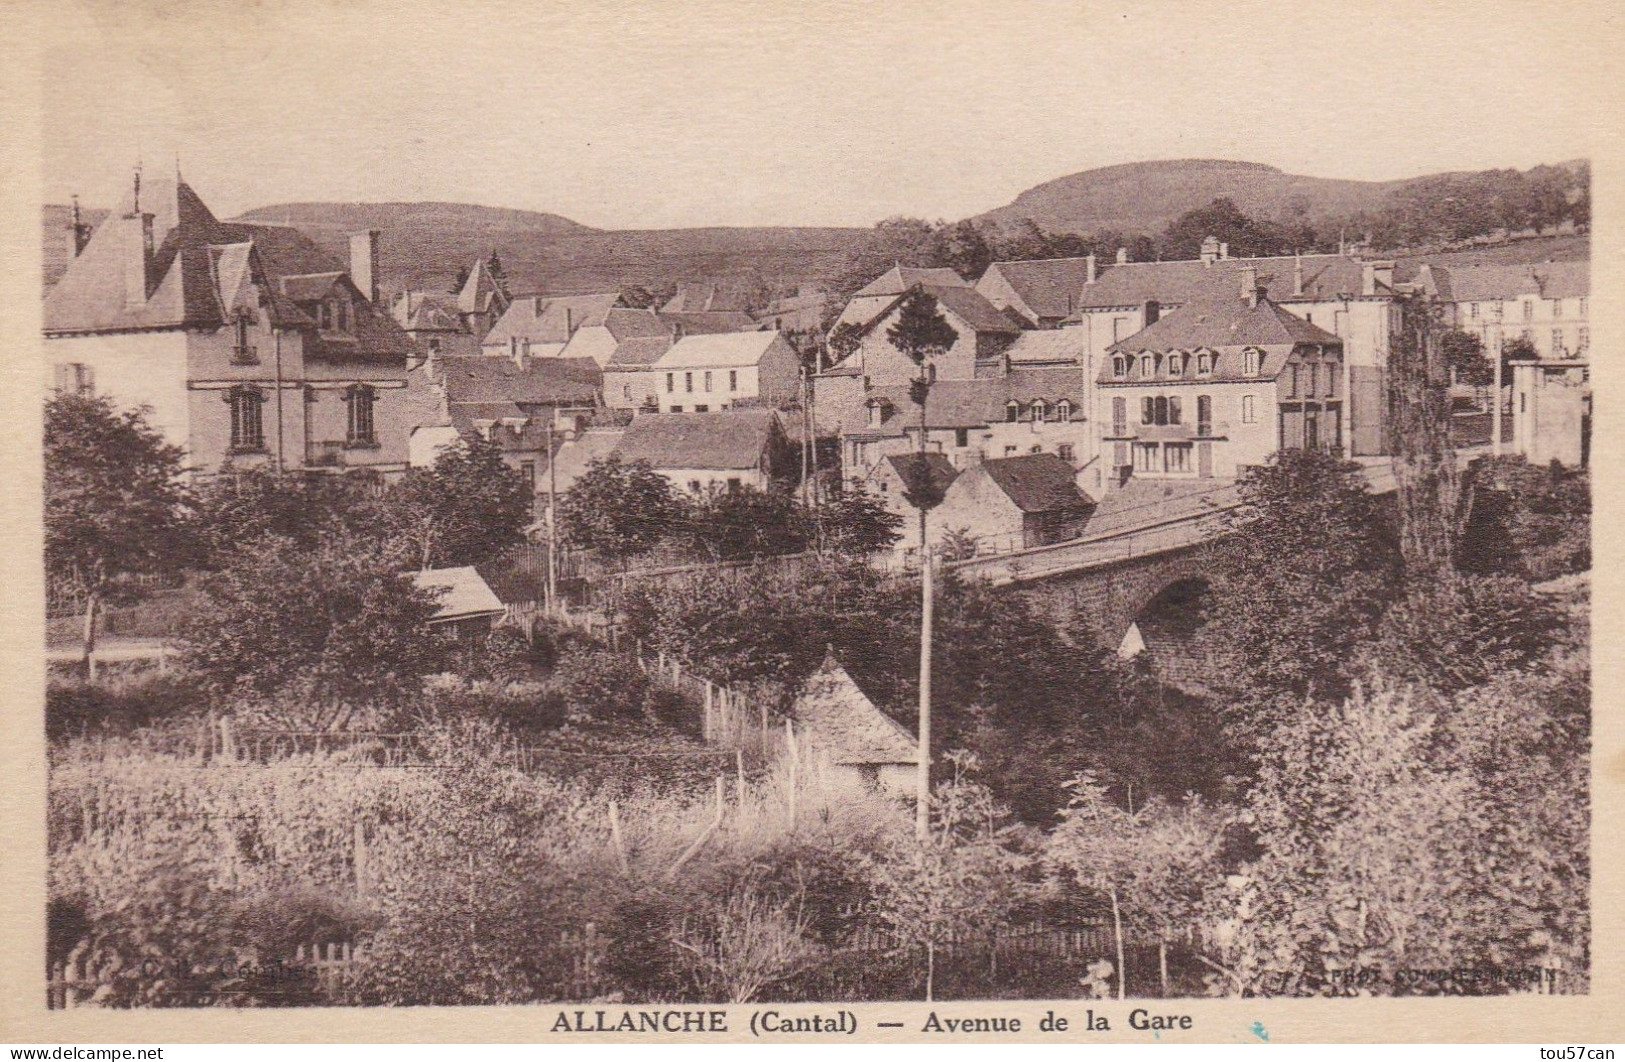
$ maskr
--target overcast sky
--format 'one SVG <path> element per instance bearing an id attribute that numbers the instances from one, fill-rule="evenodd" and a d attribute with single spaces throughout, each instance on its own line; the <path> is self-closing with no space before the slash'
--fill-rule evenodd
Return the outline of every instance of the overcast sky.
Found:
<path id="1" fill-rule="evenodd" d="M 1594 71 L 1606 69 L 1607 6 L 1495 4 L 1402 5 L 1137 2 L 726 2 L 566 5 L 539 1 L 414 5 L 357 0 L 262 0 L 256 3 L 69 0 L 52 19 L 68 44 L 46 55 L 45 188 L 50 200 L 110 204 L 139 156 L 150 171 L 171 171 L 178 152 L 187 178 L 222 217 L 269 203 L 305 200 L 447 200 L 548 211 L 603 228 L 792 224 L 865 225 L 894 214 L 957 218 L 1002 205 L 1030 186 L 1079 170 L 1129 161 L 1193 157 L 1250 160 L 1321 178 L 1391 179 L 1450 169 L 1517 167 L 1604 153 Z"/>

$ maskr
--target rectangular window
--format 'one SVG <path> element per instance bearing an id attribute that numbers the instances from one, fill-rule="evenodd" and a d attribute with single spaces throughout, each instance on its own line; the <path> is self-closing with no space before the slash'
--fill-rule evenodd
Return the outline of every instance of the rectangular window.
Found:
<path id="1" fill-rule="evenodd" d="M 709 412 L 709 404 L 696 404 L 694 408 L 694 412 L 699 413 L 704 413 Z"/>
<path id="2" fill-rule="evenodd" d="M 366 386 L 355 386 L 346 393 L 347 417 L 347 441 L 352 444 L 369 445 L 375 443 L 374 418 L 374 405 L 376 398 L 376 393 L 373 388 Z"/>
<path id="3" fill-rule="evenodd" d="M 1134 448 L 1134 462 L 1135 470 L 1141 472 L 1155 472 L 1160 471 L 1159 454 L 1159 446 L 1155 443 L 1135 443 Z"/>
<path id="4" fill-rule="evenodd" d="M 1252 424 L 1256 422 L 1254 403 L 1254 396 L 1250 395 L 1244 395 L 1241 399 L 1241 419 L 1243 424 Z"/>
<path id="5" fill-rule="evenodd" d="M 1523 316 L 1525 321 L 1529 321 L 1533 319 L 1534 315 L 1534 301 L 1532 299 L 1523 301 Z"/>
<path id="6" fill-rule="evenodd" d="M 1073 444 L 1069 443 L 1063 443 L 1058 445 L 1057 450 L 1057 455 L 1070 464 L 1075 462 L 1075 450 Z"/>
<path id="7" fill-rule="evenodd" d="M 1192 447 L 1189 443 L 1179 444 L 1171 443 L 1163 446 L 1165 465 L 1165 471 L 1169 473 L 1188 473 L 1191 468 L 1190 456 Z"/>
<path id="8" fill-rule="evenodd" d="M 1306 397 L 1313 398 L 1319 394 L 1319 371 L 1320 367 L 1318 363 L 1311 363 L 1308 367 L 1309 374 L 1308 379 L 1308 388 L 1306 392 Z"/>
<path id="9" fill-rule="evenodd" d="M 55 365 L 55 388 L 59 393 L 86 396 L 94 395 L 94 373 L 91 366 L 81 363 L 63 363 Z"/>
<path id="10" fill-rule="evenodd" d="M 666 389 L 668 394 L 674 392 L 675 382 L 675 374 L 670 372 L 666 373 Z"/>
<path id="11" fill-rule="evenodd" d="M 729 389 L 731 393 L 738 390 L 738 374 L 736 370 L 731 370 L 729 373 Z"/>
<path id="12" fill-rule="evenodd" d="M 693 393 L 693 372 L 685 372 L 685 393 Z"/>
<path id="13" fill-rule="evenodd" d="M 1004 452 L 1005 456 L 1011 456 L 1016 454 L 1018 447 L 1014 445 L 1006 445 L 1004 448 Z"/>
<path id="14" fill-rule="evenodd" d="M 1588 350 L 1589 342 L 1589 327 L 1581 327 L 1578 329 L 1577 350 L 1581 352 Z"/>
<path id="15" fill-rule="evenodd" d="M 964 448 L 968 447 L 968 429 L 964 428 L 955 428 L 955 445 L 959 448 Z"/>
<path id="16" fill-rule="evenodd" d="M 1122 397 L 1113 397 L 1112 402 L 1112 413 L 1113 435 L 1122 436 L 1127 434 L 1126 407 L 1126 399 Z"/>
<path id="17" fill-rule="evenodd" d="M 1555 319 L 1561 317 L 1563 313 L 1563 300 L 1560 298 L 1554 298 L 1552 301 L 1552 315 Z"/>
<path id="18" fill-rule="evenodd" d="M 1341 367 L 1339 363 L 1326 363 L 1326 396 L 1330 398 L 1336 398 L 1338 393 L 1338 379 Z"/>
<path id="19" fill-rule="evenodd" d="M 1173 425 L 1177 425 L 1181 424 L 1181 399 L 1177 396 L 1173 396 L 1168 398 L 1168 412 L 1167 423 Z"/>
<path id="20" fill-rule="evenodd" d="M 528 460 L 520 462 L 520 468 L 521 474 L 527 485 L 534 487 L 536 481 L 535 477 L 536 473 L 536 462 Z"/>
<path id="21" fill-rule="evenodd" d="M 226 396 L 231 416 L 231 446 L 233 450 L 255 451 L 264 449 L 262 414 L 263 397 L 257 389 L 238 387 L 230 390 Z"/>
<path id="22" fill-rule="evenodd" d="M 1551 336 L 1552 352 L 1554 356 L 1560 357 L 1565 351 L 1564 342 L 1564 333 L 1562 329 L 1552 329 Z"/>
<path id="23" fill-rule="evenodd" d="M 704 373 L 704 391 L 709 394 L 712 390 L 712 374 L 709 370 Z"/>
<path id="24" fill-rule="evenodd" d="M 1208 436 L 1212 434 L 1211 396 L 1202 395 L 1197 397 L 1197 435 L 1202 436 Z"/>
<path id="25" fill-rule="evenodd" d="M 1291 398 L 1298 398 L 1299 378 L 1299 366 L 1295 364 L 1289 364 L 1285 375 L 1286 397 Z"/>
<path id="26" fill-rule="evenodd" d="M 1151 425 L 1155 423 L 1155 399 L 1149 396 L 1142 397 L 1142 417 L 1141 421 L 1142 425 Z"/>
<path id="27" fill-rule="evenodd" d="M 1580 297 L 1578 301 L 1578 315 L 1583 318 L 1587 316 L 1587 309 L 1588 301 L 1586 297 Z"/>
<path id="28" fill-rule="evenodd" d="M 683 405 L 672 405 L 668 411 L 672 413 L 682 413 L 685 411 Z"/>
<path id="29" fill-rule="evenodd" d="M 1480 311 L 1479 303 L 1474 302 L 1469 304 L 1469 317 L 1472 319 L 1478 319 Z"/>

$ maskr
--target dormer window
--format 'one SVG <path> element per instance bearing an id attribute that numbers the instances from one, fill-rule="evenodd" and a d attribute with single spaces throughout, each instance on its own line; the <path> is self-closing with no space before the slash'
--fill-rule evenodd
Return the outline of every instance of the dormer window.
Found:
<path id="1" fill-rule="evenodd" d="M 1113 359 L 1113 378 L 1125 378 L 1128 374 L 1128 359 L 1122 356 L 1115 356 Z"/>
<path id="2" fill-rule="evenodd" d="M 1154 374 L 1154 364 L 1152 355 L 1148 354 L 1141 355 L 1140 374 L 1142 378 L 1151 378 Z"/>
<path id="3" fill-rule="evenodd" d="M 240 313 L 233 319 L 233 340 L 231 361 L 235 364 L 257 364 L 256 351 L 249 344 L 249 329 L 250 319 L 248 313 Z"/>
<path id="4" fill-rule="evenodd" d="M 1058 419 L 1063 423 L 1069 423 L 1072 418 L 1072 407 L 1069 400 L 1063 399 L 1057 403 L 1057 411 Z"/>
<path id="5" fill-rule="evenodd" d="M 1006 410 L 1006 421 L 1011 423 L 1018 422 L 1020 415 L 1020 403 L 1012 399 L 1007 403 Z"/>
<path id="6" fill-rule="evenodd" d="M 1167 372 L 1169 376 L 1179 376 L 1183 374 L 1183 355 L 1177 352 L 1169 355 L 1167 362 Z"/>
<path id="7" fill-rule="evenodd" d="M 1197 354 L 1196 363 L 1196 372 L 1198 376 L 1206 376 L 1211 374 L 1213 367 L 1212 355 L 1207 352 L 1202 352 Z"/>
<path id="8" fill-rule="evenodd" d="M 1257 376 L 1259 372 L 1259 352 L 1255 349 L 1248 349 L 1243 352 L 1242 374 L 1249 377 Z"/>
<path id="9" fill-rule="evenodd" d="M 1041 399 L 1034 401 L 1031 406 L 1032 416 L 1032 421 L 1036 423 L 1041 423 L 1045 421 L 1047 417 L 1047 403 Z"/>

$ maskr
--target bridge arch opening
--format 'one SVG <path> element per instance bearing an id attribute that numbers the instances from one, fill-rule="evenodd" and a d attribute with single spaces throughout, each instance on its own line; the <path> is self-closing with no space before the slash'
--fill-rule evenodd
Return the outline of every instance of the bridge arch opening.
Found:
<path id="1" fill-rule="evenodd" d="M 1134 616 L 1117 651 L 1124 659 L 1143 658 L 1167 683 L 1195 692 L 1202 691 L 1206 685 L 1205 679 L 1213 662 L 1212 647 L 1204 630 L 1202 608 L 1210 587 L 1208 580 L 1198 575 L 1174 579 L 1156 592 Z"/>

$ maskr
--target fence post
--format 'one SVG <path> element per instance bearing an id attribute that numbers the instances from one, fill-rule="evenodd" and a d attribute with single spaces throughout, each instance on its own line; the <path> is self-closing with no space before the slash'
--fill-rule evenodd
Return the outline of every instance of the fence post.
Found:
<path id="1" fill-rule="evenodd" d="M 793 720 L 785 719 L 786 743 L 789 761 L 788 798 L 789 830 L 793 832 L 796 826 L 798 806 L 798 794 L 800 778 L 800 762 L 793 727 Z"/>
<path id="2" fill-rule="evenodd" d="M 704 693 L 702 709 L 702 740 L 707 743 L 711 742 L 712 736 L 713 687 L 711 683 L 707 681 L 704 687 Z"/>
<path id="3" fill-rule="evenodd" d="M 221 756 L 228 762 L 237 762 L 237 751 L 231 716 L 222 716 L 219 725 L 221 740 Z"/>
<path id="4" fill-rule="evenodd" d="M 743 752 L 742 747 L 736 747 L 737 791 L 737 804 L 743 810 L 745 798 L 745 774 Z"/>
<path id="5" fill-rule="evenodd" d="M 608 805 L 608 813 L 612 839 L 623 875 L 629 875 L 630 871 L 628 858 L 623 840 L 617 801 L 611 800 Z M 591 922 L 588 926 L 590 933 L 591 927 Z"/>
<path id="6" fill-rule="evenodd" d="M 358 816 L 353 825 L 353 872 L 355 889 L 358 895 L 365 895 L 368 889 L 368 877 L 367 854 L 364 823 Z"/>

